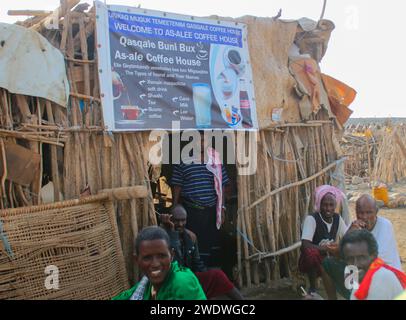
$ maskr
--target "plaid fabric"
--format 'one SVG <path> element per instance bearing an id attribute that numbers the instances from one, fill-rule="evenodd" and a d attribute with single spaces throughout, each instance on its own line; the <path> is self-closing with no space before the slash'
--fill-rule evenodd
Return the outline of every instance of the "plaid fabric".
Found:
<path id="1" fill-rule="evenodd" d="M 299 260 L 299 271 L 303 273 L 309 273 L 315 271 L 316 271 L 318 276 L 322 275 L 321 274 L 321 266 L 323 259 L 323 258 L 320 253 L 320 251 L 314 248 L 308 248 L 302 250 Z"/>

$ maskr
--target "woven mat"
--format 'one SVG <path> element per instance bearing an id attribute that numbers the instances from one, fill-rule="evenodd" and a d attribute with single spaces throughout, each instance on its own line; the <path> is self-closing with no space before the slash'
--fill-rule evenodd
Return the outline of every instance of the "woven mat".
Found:
<path id="1" fill-rule="evenodd" d="M 120 292 L 128 288 L 127 275 L 112 203 L 104 196 L 93 196 L 78 200 L 72 200 L 46 205 L 27 207 L 16 209 L 0 210 L 0 299 L 110 299 Z"/>

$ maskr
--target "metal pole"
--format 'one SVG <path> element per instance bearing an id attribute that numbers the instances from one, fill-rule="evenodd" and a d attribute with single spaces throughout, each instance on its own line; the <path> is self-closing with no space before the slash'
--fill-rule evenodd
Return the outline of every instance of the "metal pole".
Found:
<path id="1" fill-rule="evenodd" d="M 324 0 L 323 7 L 321 15 L 319 19 L 319 21 L 323 19 L 325 13 L 327 2 L 327 0 Z"/>

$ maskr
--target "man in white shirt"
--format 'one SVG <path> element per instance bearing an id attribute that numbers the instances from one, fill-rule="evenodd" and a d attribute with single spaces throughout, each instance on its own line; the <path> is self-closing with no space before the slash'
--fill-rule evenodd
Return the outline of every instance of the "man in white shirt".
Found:
<path id="1" fill-rule="evenodd" d="M 378 257 L 378 244 L 372 233 L 364 229 L 359 230 L 355 230 L 346 233 L 340 243 L 340 253 L 344 260 L 344 264 L 348 269 L 345 278 L 345 286 L 349 293 L 349 300 L 392 300 L 397 298 L 406 288 L 406 274 L 387 264 L 382 259 Z M 307 300 L 323 300 L 319 295 L 310 294 L 304 298 Z"/>
<path id="2" fill-rule="evenodd" d="M 402 293 L 406 284 L 406 275 L 402 272 L 386 264 L 382 259 L 378 258 L 378 245 L 372 233 L 364 229 L 348 232 L 340 243 L 340 250 L 343 258 L 347 266 L 352 266 L 357 270 L 353 277 L 354 282 L 347 281 L 347 289 L 352 289 L 350 299 L 353 300 L 392 300 Z"/>
<path id="3" fill-rule="evenodd" d="M 378 216 L 378 208 L 375 199 L 369 195 L 365 194 L 360 197 L 356 203 L 356 215 L 357 219 L 352 223 L 347 232 L 351 232 L 355 230 L 367 230 L 371 232 L 378 244 L 378 256 L 387 264 L 401 271 L 401 263 L 397 248 L 393 227 L 391 223 L 388 219 Z M 328 258 L 323 261 L 322 266 L 322 277 L 329 299 L 337 299 L 336 290 L 345 298 L 349 300 L 351 292 L 344 287 L 344 275 L 345 263 L 335 258 Z"/>
<path id="4" fill-rule="evenodd" d="M 356 214 L 357 220 L 352 223 L 348 231 L 355 230 L 366 229 L 372 233 L 378 244 L 378 256 L 388 264 L 397 269 L 401 270 L 401 263 L 398 251 L 394 232 L 392 224 L 388 219 L 377 215 L 378 213 L 378 208 L 375 199 L 369 195 L 365 194 L 358 199 L 356 203 Z"/>

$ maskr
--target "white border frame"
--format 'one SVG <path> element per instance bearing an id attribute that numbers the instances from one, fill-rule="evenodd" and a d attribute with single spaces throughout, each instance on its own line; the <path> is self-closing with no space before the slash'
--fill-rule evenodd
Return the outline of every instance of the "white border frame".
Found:
<path id="1" fill-rule="evenodd" d="M 204 23 L 214 25 L 216 20 L 192 16 L 153 10 L 117 5 L 107 5 L 100 1 L 95 1 L 96 13 L 96 40 L 98 63 L 99 70 L 98 71 L 99 77 L 101 101 L 103 113 L 104 124 L 108 131 L 121 132 L 129 132 L 159 130 L 170 130 L 177 131 L 181 129 L 173 128 L 151 128 L 129 129 L 119 129 L 115 128 L 114 115 L 114 107 L 108 106 L 113 100 L 113 92 L 111 84 L 102 79 L 112 79 L 110 52 L 108 10 L 126 13 L 148 15 L 158 17 L 162 17 L 170 19 L 187 20 L 200 23 Z M 246 62 L 249 66 L 247 71 L 248 84 L 253 95 L 251 99 L 252 103 L 252 107 L 255 111 L 253 119 L 256 127 L 251 129 L 239 128 L 211 128 L 205 130 L 228 131 L 259 131 L 257 115 L 255 93 L 247 36 L 247 25 L 242 23 L 217 20 L 218 25 L 234 28 L 238 27 L 242 29 L 242 35 L 243 51 L 246 47 L 248 61 Z M 183 128 L 180 130 L 201 130 L 197 128 L 193 127 L 191 128 Z M 104 33 L 100 34 L 101 30 Z"/>

